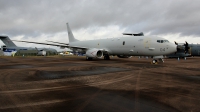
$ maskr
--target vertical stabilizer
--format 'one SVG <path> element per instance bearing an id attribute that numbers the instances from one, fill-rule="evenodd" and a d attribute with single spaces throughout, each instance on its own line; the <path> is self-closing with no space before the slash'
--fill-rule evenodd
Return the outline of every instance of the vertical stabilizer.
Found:
<path id="1" fill-rule="evenodd" d="M 8 47 L 18 47 L 12 42 L 14 41 L 10 40 L 11 39 L 7 36 L 0 36 L 0 38 L 4 44 Z"/>
<path id="2" fill-rule="evenodd" d="M 74 42 L 79 40 L 75 39 L 71 30 L 68 23 L 66 23 L 67 27 L 68 34 L 69 42 Z"/>

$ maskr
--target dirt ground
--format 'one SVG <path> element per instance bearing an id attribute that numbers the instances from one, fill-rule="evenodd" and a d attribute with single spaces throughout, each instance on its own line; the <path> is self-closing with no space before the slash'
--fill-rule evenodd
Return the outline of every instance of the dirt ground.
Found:
<path id="1" fill-rule="evenodd" d="M 16 111 L 25 112 L 29 111 L 38 112 L 61 112 L 98 111 L 100 112 L 105 111 L 114 112 L 118 111 L 129 112 L 180 112 L 200 112 L 200 57 L 191 57 L 186 60 L 182 59 L 179 60 L 175 59 L 165 59 L 166 62 L 155 65 L 150 64 L 151 59 L 144 59 L 146 58 L 139 59 L 135 57 L 124 59 L 115 57 L 111 57 L 111 60 L 96 59 L 92 61 L 86 61 L 85 57 L 71 56 L 58 56 L 54 57 L 0 57 L 0 112 L 11 112 Z"/>

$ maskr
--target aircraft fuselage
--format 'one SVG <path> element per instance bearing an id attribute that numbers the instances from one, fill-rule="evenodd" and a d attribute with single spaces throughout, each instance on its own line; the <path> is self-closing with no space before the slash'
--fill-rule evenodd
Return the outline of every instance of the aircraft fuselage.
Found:
<path id="1" fill-rule="evenodd" d="M 109 52 L 109 55 L 120 55 L 139 56 L 156 56 L 169 54 L 175 52 L 176 52 L 176 45 L 172 43 L 171 43 L 165 39 L 160 37 L 150 36 L 132 36 L 128 37 L 114 38 L 105 39 L 91 40 L 83 41 L 79 41 L 71 42 L 70 41 L 69 46 L 73 46 L 89 48 L 95 48 L 104 51 L 104 50 Z M 158 42 L 158 40 L 165 40 L 165 42 L 161 43 L 162 42 Z M 78 50 L 75 48 L 73 48 L 73 50 Z"/>

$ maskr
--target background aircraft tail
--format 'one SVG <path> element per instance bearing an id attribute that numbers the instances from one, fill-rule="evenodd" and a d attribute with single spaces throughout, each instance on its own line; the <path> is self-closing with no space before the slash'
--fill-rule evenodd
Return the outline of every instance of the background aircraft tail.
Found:
<path id="1" fill-rule="evenodd" d="M 79 40 L 75 39 L 71 30 L 68 23 L 66 23 L 67 27 L 68 34 L 69 42 L 74 42 Z"/>
<path id="2" fill-rule="evenodd" d="M 10 40 L 11 39 L 7 36 L 0 36 L 0 38 L 4 44 L 8 47 L 18 47 L 12 42 L 14 41 Z"/>

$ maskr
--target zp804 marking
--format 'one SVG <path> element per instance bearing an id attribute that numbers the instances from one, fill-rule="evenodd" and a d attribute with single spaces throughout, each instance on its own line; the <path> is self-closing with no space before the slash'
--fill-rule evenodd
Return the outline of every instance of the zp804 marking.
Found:
<path id="1" fill-rule="evenodd" d="M 160 48 L 160 51 L 165 51 L 165 48 Z"/>

